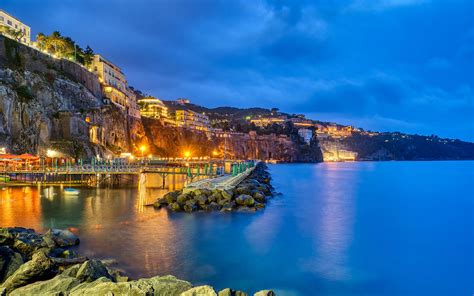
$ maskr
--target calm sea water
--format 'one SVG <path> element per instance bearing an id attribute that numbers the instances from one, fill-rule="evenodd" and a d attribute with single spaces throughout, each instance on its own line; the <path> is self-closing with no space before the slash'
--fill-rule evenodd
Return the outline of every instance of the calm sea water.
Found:
<path id="1" fill-rule="evenodd" d="M 277 291 L 279 295 L 474 295 L 474 162 L 362 162 L 289 165 L 270 165 L 274 186 L 282 195 L 275 197 L 264 211 L 256 213 L 201 213 L 189 214 L 173 213 L 142 206 L 154 199 L 160 192 L 137 193 L 137 189 L 82 189 L 79 197 L 64 197 L 59 188 L 4 188 L 0 193 L 0 225 L 31 227 L 41 231 L 49 227 L 70 228 L 81 237 L 80 253 L 93 257 L 117 259 L 117 265 L 133 277 L 172 274 L 197 284 L 206 283 L 218 288 L 231 287 L 248 291 L 271 288 Z"/>

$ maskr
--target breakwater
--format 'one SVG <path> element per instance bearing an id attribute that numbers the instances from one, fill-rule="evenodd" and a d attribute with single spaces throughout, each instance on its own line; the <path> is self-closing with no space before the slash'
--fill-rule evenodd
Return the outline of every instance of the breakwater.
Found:
<path id="1" fill-rule="evenodd" d="M 232 188 L 224 189 L 217 188 L 213 189 L 201 188 L 186 188 L 182 190 L 174 191 L 168 193 L 156 200 L 153 205 L 156 208 L 165 208 L 177 212 L 182 211 L 190 213 L 196 211 L 216 211 L 227 212 L 236 210 L 245 211 L 256 211 L 264 208 L 269 198 L 274 195 L 274 191 L 270 182 L 271 178 L 265 163 L 260 162 L 246 178 Z"/>
<path id="2" fill-rule="evenodd" d="M 178 279 L 173 276 L 157 276 L 143 279 L 131 280 L 121 272 L 112 268 L 106 262 L 81 256 L 69 248 L 80 243 L 80 239 L 68 230 L 51 229 L 44 234 L 40 234 L 31 229 L 16 227 L 14 228 L 0 228 L 0 295 L 92 295 L 173 295 L 188 296 L 197 295 L 210 296 L 214 295 L 225 296 L 237 295 L 242 296 L 248 295 L 242 291 L 237 291 L 227 288 L 217 292 L 210 285 L 194 286 L 189 282 Z M 253 294 L 257 296 L 276 295 L 271 290 L 263 290 Z"/>

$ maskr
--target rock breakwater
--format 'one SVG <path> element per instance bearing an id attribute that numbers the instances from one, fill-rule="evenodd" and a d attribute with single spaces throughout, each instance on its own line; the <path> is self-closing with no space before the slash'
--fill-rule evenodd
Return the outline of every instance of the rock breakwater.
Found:
<path id="1" fill-rule="evenodd" d="M 70 247 L 79 244 L 79 240 L 74 234 L 67 230 L 52 229 L 44 234 L 38 234 L 34 230 L 18 227 L 13 228 L 0 228 L 0 296 L 31 295 L 168 295 L 190 296 L 194 295 L 209 296 L 230 296 L 234 295 L 247 296 L 246 292 L 227 289 L 217 292 L 210 286 L 199 286 L 195 287 L 189 282 L 182 280 L 170 275 L 133 280 L 99 260 L 83 257 L 70 249 Z M 276 295 L 270 290 L 262 290 L 254 295 L 265 296 Z"/>
<path id="2" fill-rule="evenodd" d="M 271 177 L 268 171 L 265 163 L 260 162 L 256 166 L 252 173 L 240 183 L 232 189 L 197 189 L 172 191 L 157 199 L 153 205 L 156 208 L 165 208 L 177 212 L 182 211 L 190 213 L 196 211 L 216 211 L 227 212 L 236 210 L 245 211 L 255 211 L 265 208 L 266 203 L 274 194 L 274 189 L 270 183 Z"/>

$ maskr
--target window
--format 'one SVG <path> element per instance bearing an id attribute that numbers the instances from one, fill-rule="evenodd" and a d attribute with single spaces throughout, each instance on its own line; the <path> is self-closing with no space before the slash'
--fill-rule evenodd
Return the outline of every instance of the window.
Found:
<path id="1" fill-rule="evenodd" d="M 7 20 L 7 24 L 11 26 L 12 26 L 12 22 L 9 20 Z"/>
<path id="2" fill-rule="evenodd" d="M 4 21 L 4 17 L 2 16 L 0 16 L 0 21 L 4 22 L 2 21 Z"/>

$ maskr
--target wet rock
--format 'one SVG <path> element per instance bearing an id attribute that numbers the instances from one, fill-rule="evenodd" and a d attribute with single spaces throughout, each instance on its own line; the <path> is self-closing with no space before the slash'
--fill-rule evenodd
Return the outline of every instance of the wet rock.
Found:
<path id="1" fill-rule="evenodd" d="M 190 199 L 190 195 L 186 194 L 183 193 L 183 194 L 178 195 L 177 198 L 177 203 L 183 204 L 188 200 Z"/>
<path id="2" fill-rule="evenodd" d="M 256 202 L 254 205 L 254 207 L 258 209 L 262 209 L 265 208 L 265 204 L 263 203 Z"/>
<path id="3" fill-rule="evenodd" d="M 202 286 L 195 287 L 180 294 L 180 296 L 217 296 L 217 294 L 214 289 L 210 286 L 206 285 Z"/>
<path id="4" fill-rule="evenodd" d="M 82 295 L 86 296 L 93 295 L 171 295 L 179 295 L 191 288 L 191 284 L 185 281 L 179 280 L 172 276 L 165 276 L 161 277 L 155 277 L 147 279 L 142 279 L 135 281 L 113 283 L 106 278 L 101 278 L 93 282 L 81 284 L 72 289 L 70 295 L 75 296 Z"/>
<path id="5" fill-rule="evenodd" d="M 24 263 L 22 257 L 19 253 L 13 251 L 10 247 L 6 246 L 0 246 L 0 283 L 1 283 L 7 278 L 10 276 Z"/>
<path id="6" fill-rule="evenodd" d="M 218 296 L 247 296 L 247 293 L 246 293 L 242 291 L 237 290 L 233 290 L 229 288 L 228 288 L 221 290 L 218 294 Z"/>
<path id="7" fill-rule="evenodd" d="M 176 212 L 181 210 L 181 207 L 179 203 L 175 202 L 172 203 L 167 207 L 171 210 Z"/>
<path id="8" fill-rule="evenodd" d="M 257 202 L 264 203 L 266 202 L 266 198 L 260 191 L 256 191 L 253 193 L 253 197 Z"/>
<path id="9" fill-rule="evenodd" d="M 66 276 L 61 274 L 49 280 L 36 282 L 22 287 L 14 290 L 8 295 L 12 296 L 35 295 L 65 295 L 73 288 L 80 284 L 79 280 L 73 277 Z"/>
<path id="10" fill-rule="evenodd" d="M 163 197 L 167 204 L 172 204 L 170 203 L 176 202 L 177 198 L 178 194 L 179 196 L 179 191 L 174 191 L 166 193 Z"/>
<path id="11" fill-rule="evenodd" d="M 164 197 L 160 198 L 159 198 L 153 203 L 153 207 L 159 209 L 168 205 L 169 204 L 168 200 Z"/>
<path id="12" fill-rule="evenodd" d="M 77 273 L 80 268 L 82 264 L 77 264 L 72 266 L 71 266 L 64 270 L 61 274 L 65 276 L 74 277 L 78 276 L 77 275 Z"/>
<path id="13" fill-rule="evenodd" d="M 223 190 L 219 193 L 223 196 L 221 197 L 227 200 L 231 200 L 233 196 L 233 192 L 229 190 Z"/>
<path id="14" fill-rule="evenodd" d="M 62 247 L 66 247 L 71 246 L 78 245 L 80 242 L 79 238 L 70 231 L 68 230 L 55 229 L 51 229 L 43 236 L 45 237 L 49 237 L 54 241 L 57 246 Z"/>
<path id="15" fill-rule="evenodd" d="M 221 206 L 215 202 L 211 202 L 208 207 L 208 210 L 213 211 L 219 211 L 221 208 Z"/>
<path id="16" fill-rule="evenodd" d="M 257 292 L 253 295 L 256 296 L 275 296 L 275 293 L 271 290 L 262 290 Z"/>
<path id="17" fill-rule="evenodd" d="M 104 277 L 109 279 L 112 280 L 113 278 L 109 273 L 106 267 L 101 261 L 92 259 L 87 261 L 83 263 L 77 271 L 76 276 L 77 280 L 78 279 L 82 282 L 91 282 L 99 278 Z"/>
<path id="18" fill-rule="evenodd" d="M 208 201 L 208 197 L 205 195 L 199 195 L 194 198 L 194 199 L 199 205 L 203 205 L 207 203 Z"/>
<path id="19" fill-rule="evenodd" d="M 241 194 L 235 200 L 237 205 L 246 206 L 250 206 L 254 205 L 255 201 L 250 195 L 245 194 Z"/>
<path id="20" fill-rule="evenodd" d="M 194 200 L 189 200 L 187 201 L 186 201 L 183 207 L 184 211 L 188 212 L 189 213 L 197 210 L 199 208 Z"/>
<path id="21" fill-rule="evenodd" d="M 32 259 L 22 265 L 9 277 L 6 280 L 1 287 L 6 289 L 7 292 L 10 292 L 15 289 L 37 281 L 50 279 L 56 275 L 57 271 L 56 267 L 53 262 L 51 258 L 47 257 L 43 252 L 38 252 L 32 255 Z"/>

